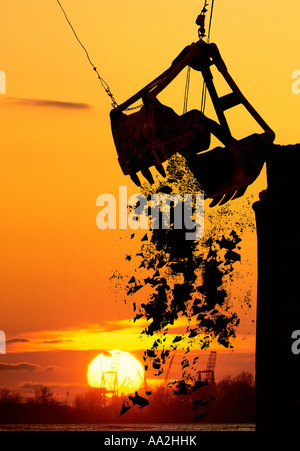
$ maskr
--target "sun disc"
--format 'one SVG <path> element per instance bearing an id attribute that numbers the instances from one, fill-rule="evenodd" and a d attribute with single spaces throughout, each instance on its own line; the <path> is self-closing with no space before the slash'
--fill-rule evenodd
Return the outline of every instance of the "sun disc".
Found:
<path id="1" fill-rule="evenodd" d="M 126 395 L 141 388 L 144 384 L 144 369 L 140 362 L 131 354 L 127 352 L 116 350 L 109 351 L 110 356 L 107 356 L 102 353 L 97 356 L 88 366 L 87 375 L 88 384 L 92 387 L 99 388 L 107 388 L 106 383 L 105 375 L 112 371 L 116 375 L 118 391 L 119 396 L 122 394 Z"/>

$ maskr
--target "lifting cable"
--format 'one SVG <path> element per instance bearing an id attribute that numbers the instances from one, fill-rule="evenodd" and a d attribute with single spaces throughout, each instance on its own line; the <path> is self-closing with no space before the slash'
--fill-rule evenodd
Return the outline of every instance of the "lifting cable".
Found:
<path id="1" fill-rule="evenodd" d="M 96 66 L 94 65 L 86 48 L 81 41 L 78 36 L 67 14 L 60 1 L 61 0 L 56 0 L 64 15 L 66 20 L 70 27 L 76 39 L 80 45 L 83 49 L 89 62 L 93 69 L 96 73 L 99 80 L 102 86 L 107 94 L 111 99 L 113 108 L 117 108 L 119 106 L 112 93 L 108 84 L 101 76 L 98 71 Z M 143 103 L 142 105 L 138 105 L 134 107 L 127 108 L 125 111 L 128 111 L 137 109 L 143 106 Z"/>
<path id="2" fill-rule="evenodd" d="M 198 17 L 196 22 L 200 27 L 198 31 L 199 39 L 203 40 L 206 35 L 205 24 L 206 13 L 208 10 L 207 8 L 209 5 L 207 0 L 204 0 L 204 6 L 199 16 Z M 188 108 L 188 102 L 189 92 L 190 80 L 191 68 L 192 67 L 188 66 L 187 71 L 185 91 L 184 98 L 184 102 L 183 113 L 186 113 Z M 205 81 L 203 81 L 202 95 L 201 102 L 201 112 L 204 113 L 206 104 L 207 87 Z M 208 32 L 207 37 L 207 43 L 209 43 L 211 34 L 212 22 L 214 6 L 214 0 L 212 0 L 211 10 L 210 15 Z"/>
<path id="3" fill-rule="evenodd" d="M 93 63 L 86 48 L 81 41 L 78 36 L 76 32 L 67 15 L 67 14 L 59 0 L 57 0 L 57 2 L 63 13 L 76 39 L 86 54 L 88 60 L 93 69 L 96 73 L 101 84 L 107 94 L 111 99 L 112 103 L 112 105 L 114 108 L 118 107 L 118 104 L 115 99 L 111 91 L 109 86 L 106 81 L 102 78 L 98 71 L 96 66 Z"/>
<path id="4" fill-rule="evenodd" d="M 191 68 L 189 65 L 187 69 L 186 84 L 185 88 L 184 101 L 183 112 L 184 114 L 187 113 L 188 108 L 188 104 L 189 92 L 190 82 Z"/>
<path id="5" fill-rule="evenodd" d="M 61 0 L 56 0 L 62 12 L 76 39 L 80 45 L 83 49 L 89 62 L 96 74 L 103 88 L 107 94 L 111 99 L 113 108 L 117 108 L 118 104 L 114 97 L 108 84 L 101 76 L 96 66 L 94 65 L 86 48 L 78 36 L 65 10 L 60 1 Z M 199 38 L 202 39 L 205 37 L 205 27 L 204 22 L 208 4 L 207 0 L 204 0 L 205 3 L 200 15 L 198 18 L 201 22 L 195 22 L 200 25 L 199 32 Z M 190 69 L 190 65 L 187 70 L 187 74 L 185 91 L 184 100 L 184 113 L 187 112 L 189 92 L 191 67 Z M 205 109 L 206 99 L 206 93 L 207 91 L 205 82 L 203 82 L 202 96 L 201 105 L 201 110 L 204 114 Z M 212 20 L 214 4 L 214 0 L 212 0 L 211 12 L 210 17 L 208 33 L 207 39 L 207 43 L 209 43 L 210 39 Z M 143 105 L 139 105 L 135 107 L 127 108 L 126 111 L 136 109 L 141 107 Z"/>
<path id="6" fill-rule="evenodd" d="M 204 113 L 205 111 L 206 102 L 207 92 L 207 87 L 205 81 L 203 81 L 202 97 L 201 102 L 201 112 Z M 208 34 L 207 39 L 207 43 L 211 42 L 210 41 L 211 30 L 213 13 L 214 5 L 214 0 L 212 0 L 212 3 L 210 16 Z M 207 3 L 207 1 L 205 0 L 205 5 L 204 9 L 206 9 Z"/>

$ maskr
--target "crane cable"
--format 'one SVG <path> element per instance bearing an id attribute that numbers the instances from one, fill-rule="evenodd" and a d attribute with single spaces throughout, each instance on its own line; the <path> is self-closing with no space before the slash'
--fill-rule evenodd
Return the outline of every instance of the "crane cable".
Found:
<path id="1" fill-rule="evenodd" d="M 113 108 L 117 108 L 118 104 L 114 97 L 108 84 L 101 76 L 96 66 L 94 65 L 86 48 L 78 36 L 65 10 L 60 1 L 61 0 L 56 0 L 62 12 L 76 39 L 80 45 L 83 49 L 89 62 L 96 74 L 103 88 L 107 94 L 111 99 Z M 187 75 L 185 91 L 184 102 L 184 113 L 187 113 L 190 82 L 190 76 L 191 70 L 190 65 L 187 70 Z M 202 40 L 205 36 L 205 32 L 204 21 L 207 10 L 208 3 L 207 0 L 204 0 L 205 4 L 200 15 L 203 19 L 202 26 L 199 30 L 199 36 Z M 202 96 L 201 105 L 201 110 L 203 114 L 205 110 L 207 88 L 205 82 L 203 82 Z M 214 4 L 214 0 L 212 0 L 212 4 L 209 25 L 207 40 L 208 44 L 210 42 L 210 38 L 212 21 Z M 127 108 L 126 111 L 133 110 L 141 107 L 143 105 L 138 105 L 138 106 Z"/>
<path id="2" fill-rule="evenodd" d="M 205 81 L 203 81 L 202 95 L 201 104 L 201 112 L 204 113 L 205 111 L 206 103 L 207 91 L 207 87 Z M 211 43 L 210 42 L 211 31 L 213 14 L 214 6 L 214 0 L 212 0 L 211 10 L 209 24 L 208 34 L 207 39 L 207 43 Z M 206 9 L 207 4 L 207 0 L 205 0 L 205 4 L 204 9 Z"/>
<path id="3" fill-rule="evenodd" d="M 204 6 L 196 22 L 200 27 L 198 31 L 199 38 L 202 40 L 206 36 L 205 31 L 205 18 L 206 14 L 208 5 L 208 1 L 204 0 Z M 191 67 L 188 65 L 187 72 L 184 99 L 183 113 L 186 113 L 188 108 L 188 102 L 190 82 Z M 205 81 L 203 81 L 202 93 L 201 104 L 201 112 L 204 113 L 206 104 L 206 99 L 207 89 Z M 209 43 L 211 34 L 212 22 L 214 6 L 214 0 L 212 0 L 212 4 L 211 8 L 207 38 L 207 43 Z"/>
<path id="4" fill-rule="evenodd" d="M 113 108 L 117 108 L 118 104 L 113 95 L 107 82 L 103 79 L 98 71 L 96 66 L 93 63 L 86 48 L 81 41 L 78 36 L 72 24 L 69 19 L 67 14 L 60 1 L 61 0 L 57 0 L 57 2 L 63 13 L 76 39 L 80 45 L 83 49 L 90 64 L 93 68 L 93 69 L 96 73 L 101 84 L 107 94 L 111 99 Z"/>
<path id="5" fill-rule="evenodd" d="M 187 113 L 188 105 L 189 92 L 190 82 L 191 68 L 189 65 L 187 69 L 186 84 L 185 88 L 184 101 L 183 112 L 184 114 Z"/>

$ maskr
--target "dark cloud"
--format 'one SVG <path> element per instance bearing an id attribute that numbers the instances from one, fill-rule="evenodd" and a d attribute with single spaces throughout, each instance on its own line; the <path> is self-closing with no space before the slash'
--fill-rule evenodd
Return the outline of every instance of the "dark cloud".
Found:
<path id="1" fill-rule="evenodd" d="M 55 371 L 61 371 L 61 368 L 60 368 L 56 366 L 49 366 L 45 368 L 45 370 L 47 373 L 51 373 Z"/>
<path id="2" fill-rule="evenodd" d="M 52 100 L 40 99 L 31 99 L 11 97 L 6 97 L 6 102 L 19 105 L 39 107 L 46 107 L 64 109 L 79 109 L 84 110 L 90 109 L 93 107 L 87 103 L 73 102 L 68 102 Z"/>
<path id="3" fill-rule="evenodd" d="M 0 371 L 29 371 L 31 372 L 41 368 L 39 367 L 41 366 L 33 364 L 25 362 L 15 363 L 4 363 L 0 362 Z"/>
<path id="4" fill-rule="evenodd" d="M 6 340 L 7 345 L 9 343 L 26 343 L 30 341 L 30 340 L 24 338 L 20 338 L 16 337 L 11 339 Z"/>
<path id="5" fill-rule="evenodd" d="M 73 340 L 63 340 L 55 339 L 57 340 L 52 339 L 54 340 L 45 340 L 40 343 L 45 344 L 53 344 L 66 343 L 73 342 Z"/>
<path id="6" fill-rule="evenodd" d="M 39 370 L 40 371 L 44 371 L 48 373 L 49 373 L 62 370 L 58 366 L 52 365 L 50 365 L 46 367 L 41 367 L 40 365 L 27 362 L 11 363 L 6 363 L 0 362 L 0 372 L 3 371 L 12 371 L 16 372 L 23 371 L 27 371 L 31 372 Z"/>

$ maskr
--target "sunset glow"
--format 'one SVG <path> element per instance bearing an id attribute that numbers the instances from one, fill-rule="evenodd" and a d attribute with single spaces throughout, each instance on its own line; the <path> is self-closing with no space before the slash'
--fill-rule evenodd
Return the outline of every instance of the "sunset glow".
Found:
<path id="1" fill-rule="evenodd" d="M 99 230 L 96 221 L 99 208 L 96 203 L 99 196 L 108 193 L 119 199 L 120 187 L 127 187 L 128 197 L 140 191 L 120 168 L 110 126 L 111 99 L 107 96 L 55 1 L 13 0 L 1 4 L 0 24 L 3 40 L 1 48 L 0 79 L 0 164 L 1 192 L 0 329 L 6 336 L 6 354 L 0 357 L 0 387 L 20 392 L 24 399 L 31 398 L 37 385 L 50 385 L 60 400 L 74 401 L 77 394 L 101 385 L 102 373 L 111 369 L 112 359 L 108 353 L 121 348 L 118 372 L 118 389 L 125 392 L 142 387 L 145 378 L 154 379 L 152 367 L 144 374 L 143 353 L 152 346 L 154 337 L 140 334 L 145 327 L 144 318 L 132 320 L 139 313 L 136 306 L 147 302 L 148 292 L 145 286 L 127 297 L 112 278 L 118 273 L 120 286 L 136 275 L 140 262 L 131 257 L 141 250 L 132 230 Z M 300 1 L 288 0 L 283 5 L 272 0 L 254 1 L 221 0 L 215 3 L 211 41 L 217 44 L 230 73 L 243 93 L 276 133 L 276 144 L 292 144 L 299 141 L 299 111 L 300 99 L 298 74 L 300 63 L 298 57 Z M 185 47 L 198 40 L 196 19 L 202 8 L 202 1 L 146 0 L 84 1 L 61 0 L 76 31 L 87 48 L 96 66 L 120 104 L 168 68 Z M 236 263 L 235 282 L 228 288 L 230 308 L 240 317 L 233 348 L 227 349 L 215 344 L 218 354 L 216 380 L 244 371 L 255 372 L 256 295 L 257 291 L 257 242 L 253 204 L 267 185 L 265 168 L 242 198 L 230 202 L 220 228 L 226 237 L 238 224 L 245 225 L 240 246 L 241 261 Z M 186 76 L 185 70 L 161 94 L 160 101 L 182 115 Z M 228 112 L 228 120 L 236 137 L 245 137 L 252 133 L 252 119 L 238 108 Z M 188 109 L 201 108 L 202 75 L 192 71 Z M 166 332 L 166 348 L 187 328 L 180 316 Z M 178 344 L 178 360 L 174 360 L 171 377 L 175 379 L 183 376 L 179 358 L 184 357 L 186 340 Z M 198 358 L 199 368 L 205 368 L 207 355 L 193 342 L 189 348 L 193 357 Z M 205 237 L 217 211 L 208 207 L 210 200 L 205 200 Z M 206 115 L 214 119 L 214 110 L 208 98 Z M 213 74 L 217 89 L 223 91 L 217 74 Z M 147 268 L 143 268 L 143 281 L 151 275 Z"/>
<path id="2" fill-rule="evenodd" d="M 105 384 L 105 376 L 109 374 L 112 371 L 117 373 L 117 387 L 119 394 L 129 394 L 139 389 L 144 383 L 144 371 L 142 365 L 134 356 L 127 352 L 123 352 L 118 350 L 109 351 L 110 357 L 109 355 L 99 354 L 89 365 L 87 373 L 87 379 L 90 386 L 97 388 L 107 388 L 108 385 Z M 115 375 L 111 373 L 112 377 Z"/>

